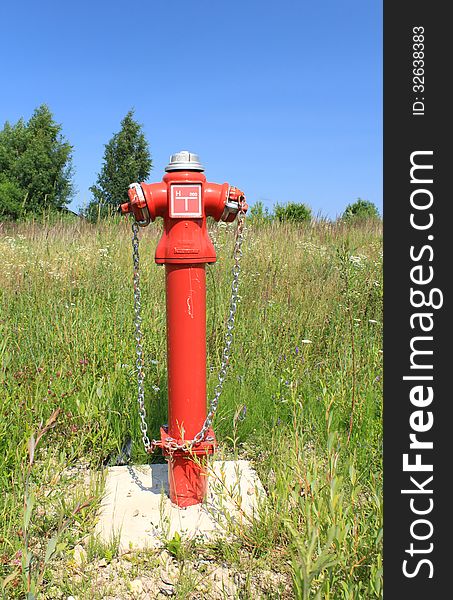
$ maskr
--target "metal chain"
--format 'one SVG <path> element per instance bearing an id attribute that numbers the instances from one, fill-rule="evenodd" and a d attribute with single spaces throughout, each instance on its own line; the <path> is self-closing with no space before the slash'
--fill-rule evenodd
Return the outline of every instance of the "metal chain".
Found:
<path id="1" fill-rule="evenodd" d="M 214 390 L 214 396 L 211 400 L 207 416 L 200 432 L 196 434 L 190 444 L 190 448 L 195 444 L 202 441 L 211 425 L 218 407 L 218 402 L 221 395 L 229 364 L 231 346 L 233 341 L 233 332 L 235 321 L 235 317 L 239 300 L 238 287 L 239 289 L 239 278 L 241 270 L 242 246 L 244 237 L 245 213 L 242 207 L 238 214 L 238 223 L 235 246 L 233 251 L 234 265 L 232 270 L 233 278 L 231 289 L 232 290 L 229 309 L 229 316 L 227 320 L 227 330 L 225 334 L 224 345 L 220 370 L 218 376 L 218 382 Z"/>
<path id="2" fill-rule="evenodd" d="M 136 365 L 140 424 L 140 428 L 142 435 L 142 439 L 146 452 L 150 453 L 152 449 L 151 443 L 147 433 L 147 427 L 146 412 L 144 400 L 145 395 L 144 388 L 144 366 L 142 336 L 141 323 L 142 325 L 141 308 L 141 301 L 139 263 L 139 253 L 138 224 L 134 221 L 132 225 L 133 267 L 134 267 L 133 279 L 134 297 L 134 319 L 136 350 Z"/>
<path id="3" fill-rule="evenodd" d="M 221 366 L 218 376 L 218 382 L 214 390 L 214 396 L 211 400 L 207 416 L 202 428 L 192 439 L 180 444 L 173 438 L 169 437 L 166 440 L 166 449 L 172 452 L 176 450 L 183 450 L 190 451 L 194 445 L 203 441 L 210 427 L 218 407 L 218 402 L 221 395 L 229 364 L 230 351 L 233 340 L 233 332 L 239 296 L 238 292 L 239 284 L 239 276 L 241 271 L 242 245 L 244 237 L 245 223 L 245 213 L 241 206 L 238 215 L 238 222 L 235 245 L 233 253 L 234 265 L 232 270 L 233 280 L 231 288 L 232 292 L 230 300 L 229 313 Z M 139 267 L 139 256 L 138 225 L 134 222 L 132 226 L 133 234 L 134 291 L 134 307 L 135 315 L 134 320 L 137 358 L 136 362 L 137 374 L 139 412 L 141 421 L 140 426 L 144 446 L 147 453 L 151 452 L 153 445 L 158 442 L 154 439 L 152 444 L 147 436 L 146 410 L 144 404 L 144 385 L 142 336 L 141 327 L 142 320 L 141 313 Z"/>

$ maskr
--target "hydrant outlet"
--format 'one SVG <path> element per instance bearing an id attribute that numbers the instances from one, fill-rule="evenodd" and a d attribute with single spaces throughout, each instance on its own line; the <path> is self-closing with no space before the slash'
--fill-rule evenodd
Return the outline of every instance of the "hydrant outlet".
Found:
<path id="1" fill-rule="evenodd" d="M 152 219 L 148 209 L 147 203 L 145 199 L 142 187 L 139 183 L 134 183 L 129 185 L 128 194 L 130 201 L 119 206 L 118 210 L 124 215 L 132 212 L 138 225 L 143 227 L 148 225 Z"/>

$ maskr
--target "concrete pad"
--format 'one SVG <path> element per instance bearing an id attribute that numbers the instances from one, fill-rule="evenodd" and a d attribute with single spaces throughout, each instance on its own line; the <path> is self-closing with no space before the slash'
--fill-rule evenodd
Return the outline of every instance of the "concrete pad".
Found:
<path id="1" fill-rule="evenodd" d="M 257 516 L 258 500 L 266 495 L 256 473 L 244 459 L 236 461 L 215 461 L 208 464 L 208 495 L 205 503 L 182 509 L 172 504 L 168 494 L 168 464 L 156 464 L 140 466 L 120 466 L 108 468 L 105 493 L 95 533 L 106 543 L 115 538 L 119 540 L 121 550 L 160 547 L 177 532 L 185 539 L 196 538 L 200 541 L 213 539 L 219 536 L 226 537 L 228 527 L 245 525 Z"/>

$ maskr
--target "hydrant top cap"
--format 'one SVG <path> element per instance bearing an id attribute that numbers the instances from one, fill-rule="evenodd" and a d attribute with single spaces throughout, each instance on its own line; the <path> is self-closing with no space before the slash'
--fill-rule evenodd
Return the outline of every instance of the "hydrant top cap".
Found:
<path id="1" fill-rule="evenodd" d="M 165 171 L 188 170 L 200 171 L 204 171 L 204 166 L 200 163 L 198 155 L 185 150 L 174 154 L 170 156 L 170 160 L 169 164 L 165 167 Z"/>

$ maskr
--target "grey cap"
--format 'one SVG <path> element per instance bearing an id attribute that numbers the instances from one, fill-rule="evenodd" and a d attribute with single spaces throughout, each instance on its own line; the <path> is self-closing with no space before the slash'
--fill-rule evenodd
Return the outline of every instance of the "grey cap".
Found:
<path id="1" fill-rule="evenodd" d="M 198 155 L 185 150 L 171 155 L 169 164 L 165 167 L 165 171 L 188 170 L 199 171 L 204 171 L 204 166 L 200 163 Z"/>

